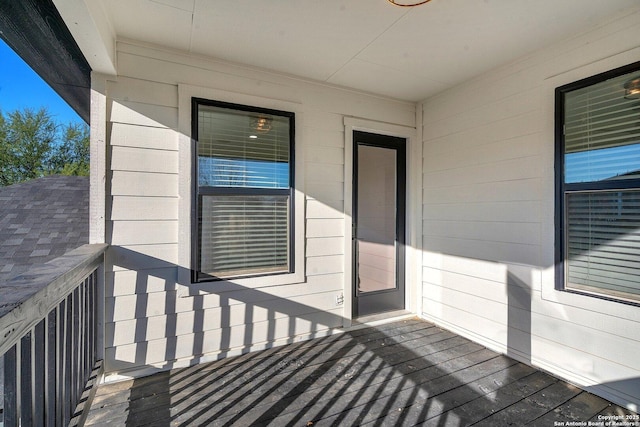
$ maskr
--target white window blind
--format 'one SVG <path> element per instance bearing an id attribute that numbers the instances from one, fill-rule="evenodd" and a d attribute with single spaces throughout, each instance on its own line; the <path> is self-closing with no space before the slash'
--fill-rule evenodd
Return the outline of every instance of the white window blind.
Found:
<path id="1" fill-rule="evenodd" d="M 289 188 L 289 118 L 210 106 L 200 106 L 198 117 L 198 186 L 228 187 Z M 262 130 L 257 128 L 260 119 L 265 120 Z"/>
<path id="2" fill-rule="evenodd" d="M 280 115 L 259 110 L 229 108 L 217 105 L 199 104 L 197 112 L 197 139 L 198 225 L 198 270 L 203 276 L 220 279 L 289 272 L 291 263 L 291 220 L 292 216 L 291 169 L 291 130 L 293 115 Z"/>
<path id="3" fill-rule="evenodd" d="M 604 295 L 616 298 L 640 301 L 640 99 L 627 99 L 624 86 L 626 82 L 637 76 L 640 72 L 625 74 L 576 89 L 564 92 L 563 179 L 565 288 Z"/>
<path id="4" fill-rule="evenodd" d="M 566 268 L 567 284 L 570 288 L 596 292 L 602 292 L 621 297 L 637 298 L 640 294 L 640 191 L 635 190 L 614 191 L 580 192 L 569 193 L 566 198 L 568 259 Z"/>
<path id="5" fill-rule="evenodd" d="M 289 249 L 289 226 L 289 196 L 202 196 L 201 233 L 201 271 L 214 273 L 218 277 L 230 277 L 262 273 L 270 273 L 288 271 Z"/>
<path id="6" fill-rule="evenodd" d="M 640 101 L 625 98 L 624 83 L 631 78 L 628 74 L 607 81 L 570 92 L 565 95 L 565 122 L 564 126 L 565 156 L 565 183 L 600 181 L 604 180 L 637 178 L 640 168 Z"/>

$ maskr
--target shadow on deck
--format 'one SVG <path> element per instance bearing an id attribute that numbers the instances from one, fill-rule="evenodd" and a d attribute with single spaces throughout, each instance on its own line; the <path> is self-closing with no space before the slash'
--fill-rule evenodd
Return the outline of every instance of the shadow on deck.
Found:
<path id="1" fill-rule="evenodd" d="M 134 380 L 104 385 L 99 388 L 87 420 L 87 425 L 165 426 L 220 425 L 265 425 L 288 426 L 334 425 L 429 425 L 440 426 L 485 425 L 554 425 L 554 421 L 599 421 L 603 415 L 621 415 L 629 412 L 589 393 L 422 320 L 411 319 L 320 338 L 181 369 L 177 369 Z"/>

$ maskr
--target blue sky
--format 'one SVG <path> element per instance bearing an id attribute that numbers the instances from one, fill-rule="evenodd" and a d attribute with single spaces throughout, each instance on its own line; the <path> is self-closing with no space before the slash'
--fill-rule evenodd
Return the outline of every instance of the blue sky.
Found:
<path id="1" fill-rule="evenodd" d="M 0 110 L 5 113 L 18 109 L 27 108 L 38 109 L 43 106 L 47 107 L 55 121 L 61 124 L 72 122 L 84 123 L 80 117 L 21 59 L 4 41 L 0 39 Z"/>

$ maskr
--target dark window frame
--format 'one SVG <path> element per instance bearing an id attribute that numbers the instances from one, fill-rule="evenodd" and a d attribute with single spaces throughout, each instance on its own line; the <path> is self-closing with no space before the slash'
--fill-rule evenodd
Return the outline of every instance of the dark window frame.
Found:
<path id="1" fill-rule="evenodd" d="M 629 305 L 640 306 L 640 302 L 633 301 L 602 293 L 594 293 L 575 289 L 567 288 L 565 278 L 565 270 L 566 266 L 565 257 L 566 250 L 565 245 L 566 218 L 565 205 L 565 197 L 571 193 L 591 191 L 640 189 L 640 178 L 633 179 L 569 183 L 565 183 L 565 166 L 564 162 L 565 146 L 564 132 L 565 98 L 566 94 L 572 91 L 585 88 L 628 73 L 640 72 L 640 61 L 557 87 L 555 91 L 555 114 L 554 118 L 555 132 L 555 204 L 554 218 L 555 226 L 555 246 L 554 250 L 555 272 L 555 289 L 564 292 L 588 296 Z"/>
<path id="2" fill-rule="evenodd" d="M 223 281 L 289 274 L 295 273 L 295 112 L 271 109 L 202 98 L 193 97 L 191 112 L 191 140 L 193 145 L 191 175 L 192 179 L 191 198 L 191 238 L 191 279 L 192 283 L 215 281 Z M 289 250 L 288 271 L 272 272 L 221 278 L 201 272 L 199 267 L 200 253 L 200 232 L 199 221 L 201 206 L 200 199 L 202 195 L 287 195 L 289 199 L 289 227 L 288 246 Z M 201 105 L 222 108 L 233 110 L 284 117 L 289 118 L 289 185 L 287 189 L 244 187 L 210 187 L 200 188 L 198 180 L 198 154 L 197 149 L 198 139 L 198 108 Z"/>

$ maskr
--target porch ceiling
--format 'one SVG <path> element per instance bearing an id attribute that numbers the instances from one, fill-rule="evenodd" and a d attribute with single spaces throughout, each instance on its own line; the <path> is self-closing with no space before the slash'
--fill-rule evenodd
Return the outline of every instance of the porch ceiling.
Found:
<path id="1" fill-rule="evenodd" d="M 86 27 L 79 35 L 70 22 L 77 18 L 78 7 L 68 7 L 80 1 L 96 23 L 96 32 L 104 41 L 106 28 L 112 33 L 106 37 L 132 39 L 311 79 L 410 101 L 420 101 L 444 89 L 566 37 L 604 23 L 627 9 L 638 8 L 638 0 L 435 0 L 415 8 L 396 7 L 383 0 L 234 0 L 103 0 L 100 7 L 82 0 L 54 0 L 76 39 L 87 37 Z M 104 66 L 100 59 L 85 53 L 94 70 Z"/>

